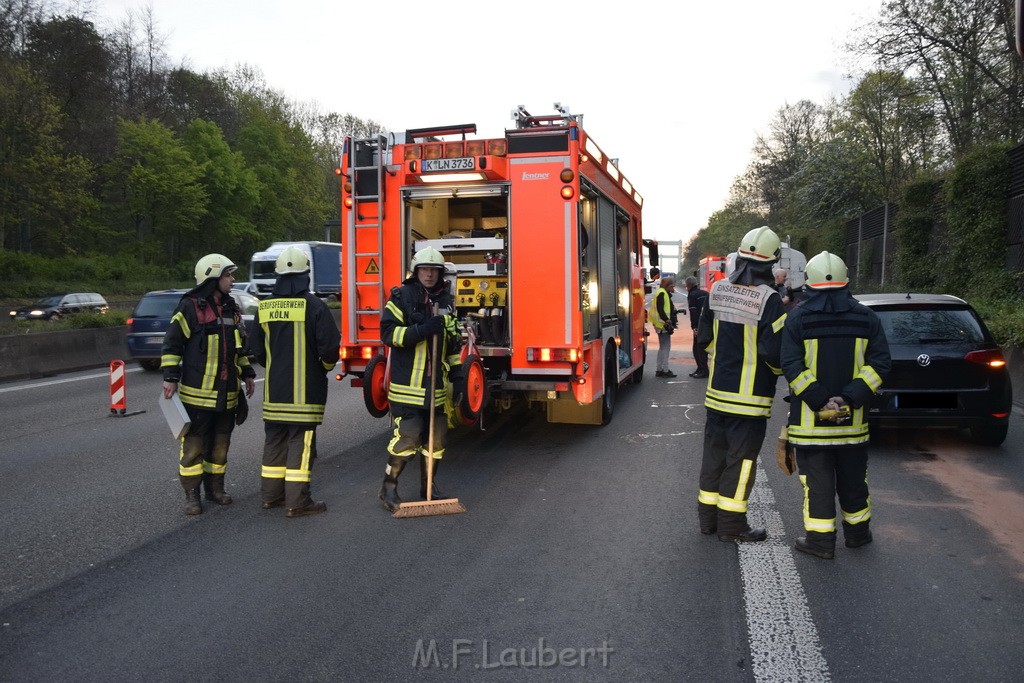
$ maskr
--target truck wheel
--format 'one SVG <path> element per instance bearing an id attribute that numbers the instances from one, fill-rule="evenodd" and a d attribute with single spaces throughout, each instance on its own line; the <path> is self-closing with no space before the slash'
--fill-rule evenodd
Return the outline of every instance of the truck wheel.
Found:
<path id="1" fill-rule="evenodd" d="M 602 424 L 606 425 L 611 422 L 614 412 L 618 389 L 618 355 L 614 343 L 609 343 L 607 347 L 605 355 L 604 380 L 605 384 L 602 405 Z"/>
<path id="2" fill-rule="evenodd" d="M 455 391 L 461 390 L 461 400 L 459 405 L 463 423 L 467 425 L 475 424 L 479 419 L 484 409 L 486 402 L 487 386 L 485 369 L 481 357 L 476 354 L 469 354 L 462 364 L 464 369 L 464 387 L 457 387 Z"/>
<path id="3" fill-rule="evenodd" d="M 380 418 L 388 414 L 389 410 L 388 394 L 387 359 L 383 354 L 377 354 L 369 361 L 363 373 L 363 392 L 364 402 L 369 413 L 374 417 Z"/>

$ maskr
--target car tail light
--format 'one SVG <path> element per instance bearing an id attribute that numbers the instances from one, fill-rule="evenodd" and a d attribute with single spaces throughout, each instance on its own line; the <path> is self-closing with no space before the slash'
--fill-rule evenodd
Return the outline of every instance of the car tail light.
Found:
<path id="1" fill-rule="evenodd" d="M 126 327 L 127 326 L 131 326 L 133 323 L 134 322 L 133 318 L 129 317 L 125 322 Z"/>
<path id="2" fill-rule="evenodd" d="M 982 350 L 970 352 L 965 356 L 965 360 L 974 363 L 987 366 L 995 369 L 1005 367 L 1006 362 L 1001 351 L 997 349 L 992 349 L 988 350 Z"/>

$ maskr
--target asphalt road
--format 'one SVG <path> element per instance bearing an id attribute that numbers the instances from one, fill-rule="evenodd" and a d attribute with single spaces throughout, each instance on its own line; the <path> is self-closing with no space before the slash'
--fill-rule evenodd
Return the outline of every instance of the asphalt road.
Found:
<path id="1" fill-rule="evenodd" d="M 1024 666 L 1024 463 L 1020 455 L 1024 434 L 1019 407 L 1003 448 L 978 449 L 956 432 L 882 432 L 875 440 L 870 473 L 876 542 L 855 551 L 840 546 L 832 563 L 793 552 L 792 540 L 802 533 L 800 484 L 775 468 L 773 439 L 766 440 L 750 515 L 771 530 L 768 543 L 740 546 L 698 534 L 695 504 L 704 417 L 703 382 L 685 377 L 692 368 L 684 319 L 674 339 L 675 380 L 654 379 L 651 362 L 644 382 L 621 390 L 614 421 L 606 427 L 547 425 L 540 414 L 517 412 L 489 421 L 485 431 L 459 431 L 450 441 L 439 480 L 466 505 L 467 514 L 394 521 L 376 499 L 385 460 L 389 422 L 368 417 L 358 391 L 333 381 L 325 426 L 321 429 L 312 490 L 329 505 L 321 516 L 293 520 L 259 508 L 260 404 L 235 435 L 227 478 L 235 503 L 186 519 L 177 478 L 177 450 L 156 404 L 160 377 L 136 371 L 128 375 L 129 417 L 107 417 L 107 377 L 98 371 L 0 386 L 0 494 L 6 517 L 0 532 L 0 680 L 448 680 L 770 681 L 1019 680 Z M 402 477 L 400 490 L 411 498 L 419 479 L 415 468 Z M 784 404 L 779 400 L 768 431 L 777 434 Z"/>

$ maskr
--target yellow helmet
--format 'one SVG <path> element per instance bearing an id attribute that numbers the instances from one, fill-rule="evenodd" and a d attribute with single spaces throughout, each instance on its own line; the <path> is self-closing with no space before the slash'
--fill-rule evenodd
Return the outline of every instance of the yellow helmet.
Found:
<path id="1" fill-rule="evenodd" d="M 443 256 L 437 249 L 431 247 L 427 247 L 417 252 L 414 256 L 411 263 L 411 269 L 414 273 L 418 267 L 435 267 L 445 270 L 445 262 Z"/>
<path id="2" fill-rule="evenodd" d="M 826 251 L 823 251 L 809 260 L 805 267 L 805 284 L 812 289 L 835 289 L 844 287 L 848 285 L 848 268 L 842 259 Z"/>
<path id="3" fill-rule="evenodd" d="M 214 253 L 202 257 L 196 264 L 194 272 L 197 286 L 206 280 L 212 278 L 219 278 L 226 273 L 234 272 L 238 267 L 224 255 Z"/>
<path id="4" fill-rule="evenodd" d="M 310 263 L 307 254 L 302 250 L 294 246 L 289 246 L 282 251 L 276 259 L 275 272 L 280 275 L 299 273 L 307 273 L 310 269 Z"/>
<path id="5" fill-rule="evenodd" d="M 773 262 L 779 260 L 781 253 L 781 241 L 777 234 L 767 226 L 761 226 L 750 231 L 743 237 L 737 251 L 739 257 L 762 262 Z"/>

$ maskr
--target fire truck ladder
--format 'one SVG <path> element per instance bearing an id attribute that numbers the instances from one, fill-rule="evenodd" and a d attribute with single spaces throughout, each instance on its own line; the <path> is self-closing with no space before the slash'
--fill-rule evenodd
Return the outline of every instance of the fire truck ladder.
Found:
<path id="1" fill-rule="evenodd" d="M 349 319 L 348 338 L 357 343 L 379 343 L 379 320 L 385 301 L 382 272 L 384 197 L 382 190 L 388 146 L 386 136 L 378 135 L 372 138 L 352 139 L 351 163 L 353 206 L 347 232 L 347 254 L 345 267 L 352 276 L 348 280 L 348 300 L 356 303 L 352 308 L 356 314 Z M 362 210 L 375 201 L 377 210 L 371 214 Z M 370 265 L 357 269 L 357 261 Z"/>

